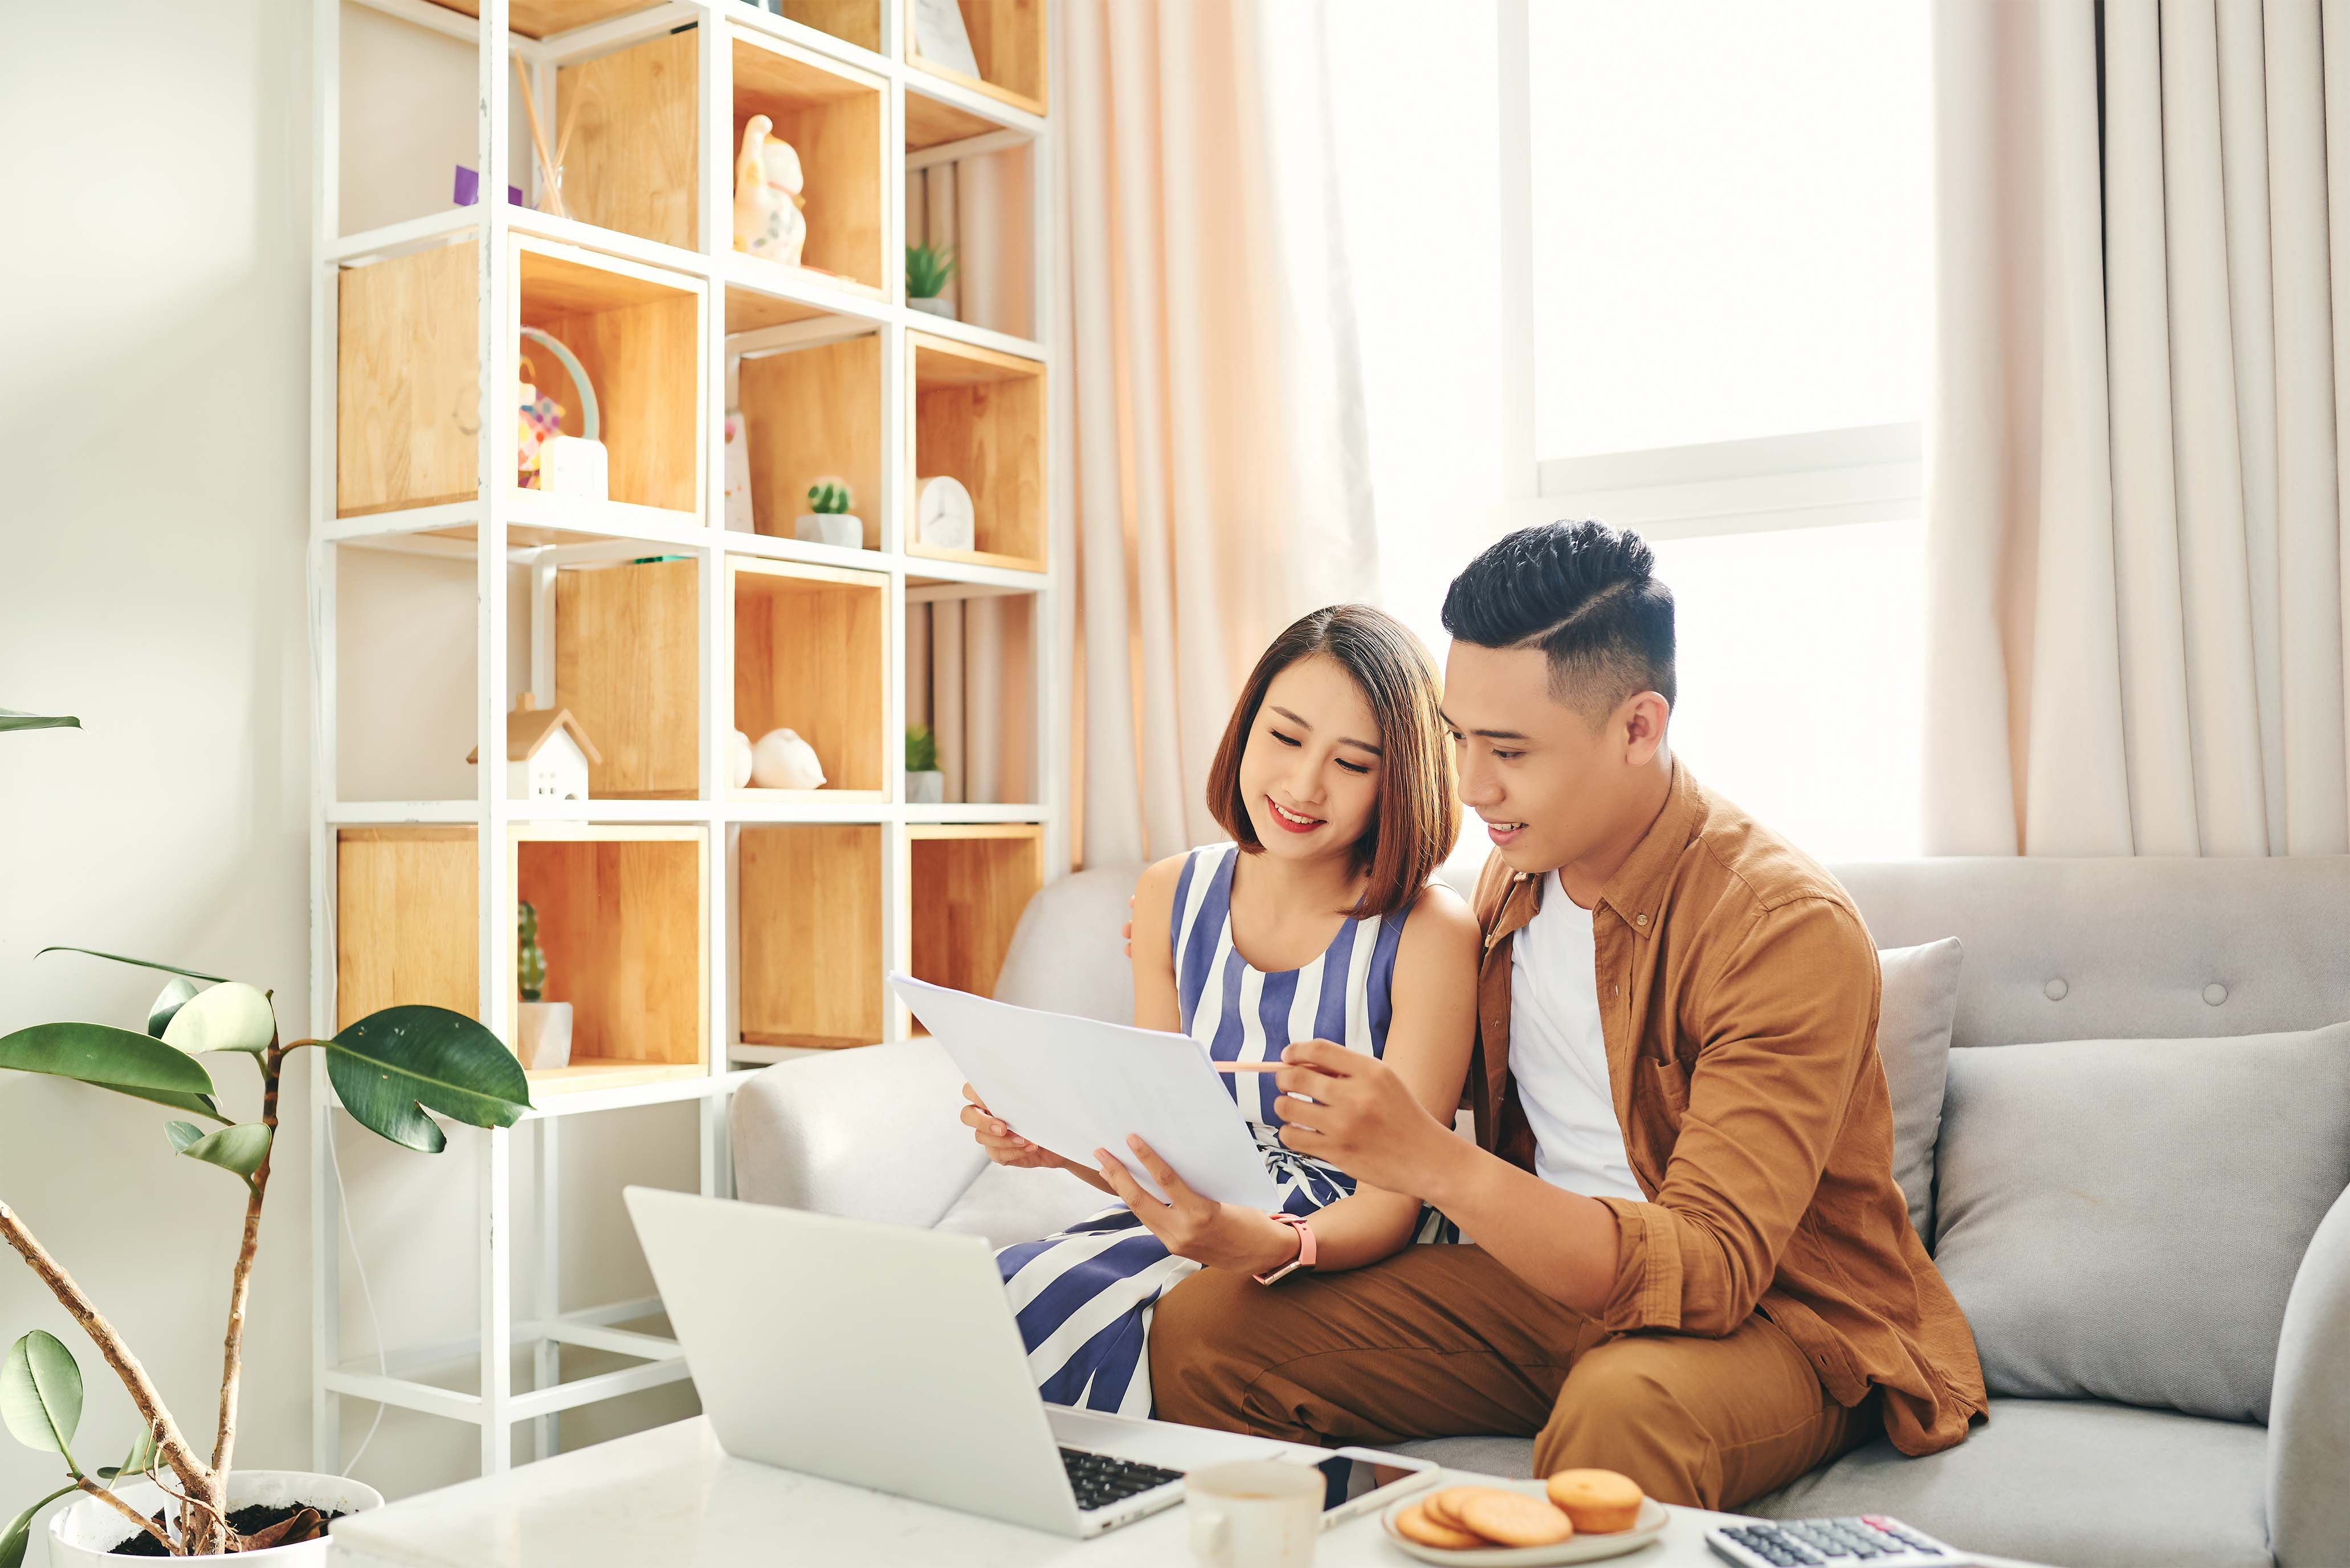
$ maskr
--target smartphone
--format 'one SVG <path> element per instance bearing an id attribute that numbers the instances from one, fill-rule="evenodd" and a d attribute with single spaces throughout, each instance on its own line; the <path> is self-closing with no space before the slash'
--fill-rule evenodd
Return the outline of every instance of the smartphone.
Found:
<path id="1" fill-rule="evenodd" d="M 1433 1483 L 1442 1469 L 1437 1462 L 1359 1448 L 1343 1448 L 1315 1463 L 1325 1480 L 1323 1527 L 1385 1506 L 1401 1495 Z"/>

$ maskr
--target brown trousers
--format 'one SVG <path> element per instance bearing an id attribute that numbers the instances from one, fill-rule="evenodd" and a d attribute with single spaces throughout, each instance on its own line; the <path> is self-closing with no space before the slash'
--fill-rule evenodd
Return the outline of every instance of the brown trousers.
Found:
<path id="1" fill-rule="evenodd" d="M 1583 1466 L 1619 1470 L 1665 1503 L 1731 1510 L 1844 1453 L 1878 1430 L 1876 1395 L 1853 1410 L 1838 1405 L 1785 1333 L 1759 1314 L 1721 1339 L 1666 1334 L 1612 1334 L 1533 1287 L 1474 1245 L 1415 1245 L 1379 1263 L 1343 1273 L 1295 1275 L 1268 1289 L 1237 1271 L 1201 1270 L 1158 1303 L 1148 1340 L 1158 1417 L 1326 1446 L 1482 1433 L 1534 1436 L 1534 1474 Z"/>

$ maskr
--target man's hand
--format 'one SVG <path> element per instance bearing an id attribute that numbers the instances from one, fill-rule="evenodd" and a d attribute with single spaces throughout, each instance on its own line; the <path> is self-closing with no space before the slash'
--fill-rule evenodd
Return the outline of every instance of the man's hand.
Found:
<path id="1" fill-rule="evenodd" d="M 1296 1256 L 1299 1243 L 1294 1231 L 1260 1210 L 1213 1201 L 1193 1191 L 1139 1136 L 1127 1139 L 1139 1163 L 1152 1176 L 1170 1201 L 1161 1202 L 1137 1180 L 1128 1167 L 1105 1149 L 1095 1150 L 1102 1177 L 1150 1231 L 1174 1253 L 1209 1266 L 1242 1270 L 1253 1274 L 1267 1274 Z"/>
<path id="2" fill-rule="evenodd" d="M 1456 1139 L 1429 1114 L 1393 1070 L 1370 1054 L 1326 1041 L 1315 1040 L 1288 1045 L 1274 1079 L 1284 1096 L 1279 1112 L 1285 1124 L 1279 1136 L 1285 1146 L 1327 1163 L 1378 1189 L 1426 1198 L 1436 1158 Z"/>

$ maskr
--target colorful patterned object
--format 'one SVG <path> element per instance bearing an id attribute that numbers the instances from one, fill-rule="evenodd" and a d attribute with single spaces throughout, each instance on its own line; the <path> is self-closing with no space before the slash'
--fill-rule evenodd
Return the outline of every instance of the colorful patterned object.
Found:
<path id="1" fill-rule="evenodd" d="M 558 433 L 566 410 L 552 399 L 539 394 L 532 379 L 536 372 L 526 356 L 520 363 L 525 379 L 518 385 L 520 410 L 518 452 L 518 483 L 522 488 L 539 488 L 545 444 L 549 438 Z"/>

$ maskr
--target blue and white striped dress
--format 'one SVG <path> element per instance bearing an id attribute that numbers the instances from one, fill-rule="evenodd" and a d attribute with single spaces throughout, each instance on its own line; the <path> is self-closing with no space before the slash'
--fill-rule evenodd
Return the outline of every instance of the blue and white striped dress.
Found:
<path id="1" fill-rule="evenodd" d="M 1170 930 L 1182 1027 L 1218 1061 L 1273 1061 L 1290 1042 L 1320 1037 L 1380 1056 L 1392 1016 L 1391 986 L 1398 948 L 1409 910 L 1344 922 L 1326 950 L 1303 969 L 1268 973 L 1253 968 L 1234 950 L 1230 930 L 1231 892 L 1240 850 L 1230 843 L 1191 851 L 1179 877 Z M 1171 1254 L 1121 1202 L 1054 1235 L 1005 1248 L 996 1255 L 1040 1390 L 1048 1402 L 1147 1417 L 1152 1407 L 1146 1340 L 1152 1307 L 1159 1295 L 1202 1265 Z M 1353 1194 L 1355 1179 L 1280 1143 L 1279 1092 L 1271 1075 L 1232 1075 L 1224 1080 L 1284 1195 L 1283 1210 L 1305 1216 Z M 1459 1232 L 1433 1210 L 1424 1210 L 1416 1241 L 1457 1241 Z"/>

